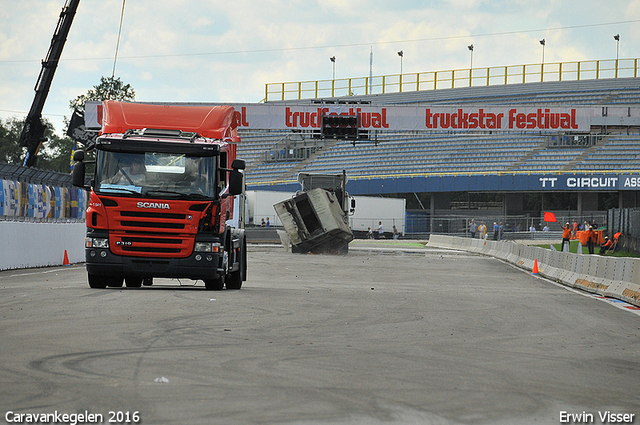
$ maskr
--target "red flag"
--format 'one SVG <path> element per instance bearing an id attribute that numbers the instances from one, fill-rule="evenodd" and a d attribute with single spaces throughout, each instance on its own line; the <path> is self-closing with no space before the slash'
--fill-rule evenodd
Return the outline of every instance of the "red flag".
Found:
<path id="1" fill-rule="evenodd" d="M 544 212 L 544 221 L 547 222 L 557 222 L 556 218 L 554 213 L 550 212 Z"/>

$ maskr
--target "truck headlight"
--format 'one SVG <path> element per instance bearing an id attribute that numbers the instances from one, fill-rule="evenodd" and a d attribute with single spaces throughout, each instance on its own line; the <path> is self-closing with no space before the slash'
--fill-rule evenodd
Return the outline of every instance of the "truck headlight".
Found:
<path id="1" fill-rule="evenodd" d="M 85 241 L 85 247 L 88 248 L 102 248 L 106 249 L 109 248 L 109 242 L 108 238 L 86 238 Z"/>
<path id="2" fill-rule="evenodd" d="M 205 242 L 195 242 L 194 249 L 195 252 L 206 252 L 210 253 L 215 252 L 219 252 L 219 250 L 220 244 L 216 242 L 217 243 Z"/>

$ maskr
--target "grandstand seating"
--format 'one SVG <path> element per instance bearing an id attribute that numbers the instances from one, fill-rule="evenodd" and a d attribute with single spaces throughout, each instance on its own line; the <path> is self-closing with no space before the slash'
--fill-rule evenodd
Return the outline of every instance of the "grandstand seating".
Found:
<path id="1" fill-rule="evenodd" d="M 285 131 L 271 131 L 241 130 L 242 141 L 238 149 L 238 157 L 247 160 L 247 184 L 252 184 L 296 179 L 297 172 L 337 173 L 345 170 L 349 176 L 395 175 L 453 173 L 545 172 L 561 171 L 574 172 L 640 170 L 640 135 L 608 135 L 592 146 L 580 145 L 559 147 L 549 142 L 550 135 L 502 133 L 498 134 L 405 132 L 381 132 L 372 135 L 372 140 L 359 142 L 341 141 L 321 149 L 304 161 L 275 162 L 266 160 L 269 154 L 289 133 Z M 630 79 L 537 83 L 491 87 L 478 87 L 381 95 L 361 96 L 351 100 L 379 103 L 443 105 L 459 104 L 579 106 L 590 105 L 640 105 L 640 78 Z"/>

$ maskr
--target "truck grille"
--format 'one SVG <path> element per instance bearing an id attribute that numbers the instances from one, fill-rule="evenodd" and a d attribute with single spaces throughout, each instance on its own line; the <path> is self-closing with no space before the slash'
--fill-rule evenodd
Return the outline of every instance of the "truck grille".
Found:
<path id="1" fill-rule="evenodd" d="M 108 213 L 111 217 L 110 240 L 110 246 L 114 254 L 120 255 L 144 257 L 164 257 L 183 258 L 192 254 L 194 236 L 197 230 L 202 212 L 192 210 L 182 213 L 191 203 L 180 204 L 172 203 L 171 208 L 178 211 L 171 212 L 142 210 L 137 208 L 135 200 L 128 202 L 120 199 L 117 206 L 108 208 Z"/>

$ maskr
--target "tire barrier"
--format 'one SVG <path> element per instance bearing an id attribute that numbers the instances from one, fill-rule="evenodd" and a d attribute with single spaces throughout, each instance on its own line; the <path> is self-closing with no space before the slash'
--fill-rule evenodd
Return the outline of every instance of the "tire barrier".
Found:
<path id="1" fill-rule="evenodd" d="M 640 308 L 640 259 L 632 258 L 607 257 L 594 254 L 588 255 L 560 252 L 538 247 L 530 246 L 509 241 L 496 241 L 431 234 L 427 247 L 433 247 L 468 251 L 501 259 L 531 272 L 537 259 L 539 275 L 567 286 L 603 296 L 621 300 Z"/>

